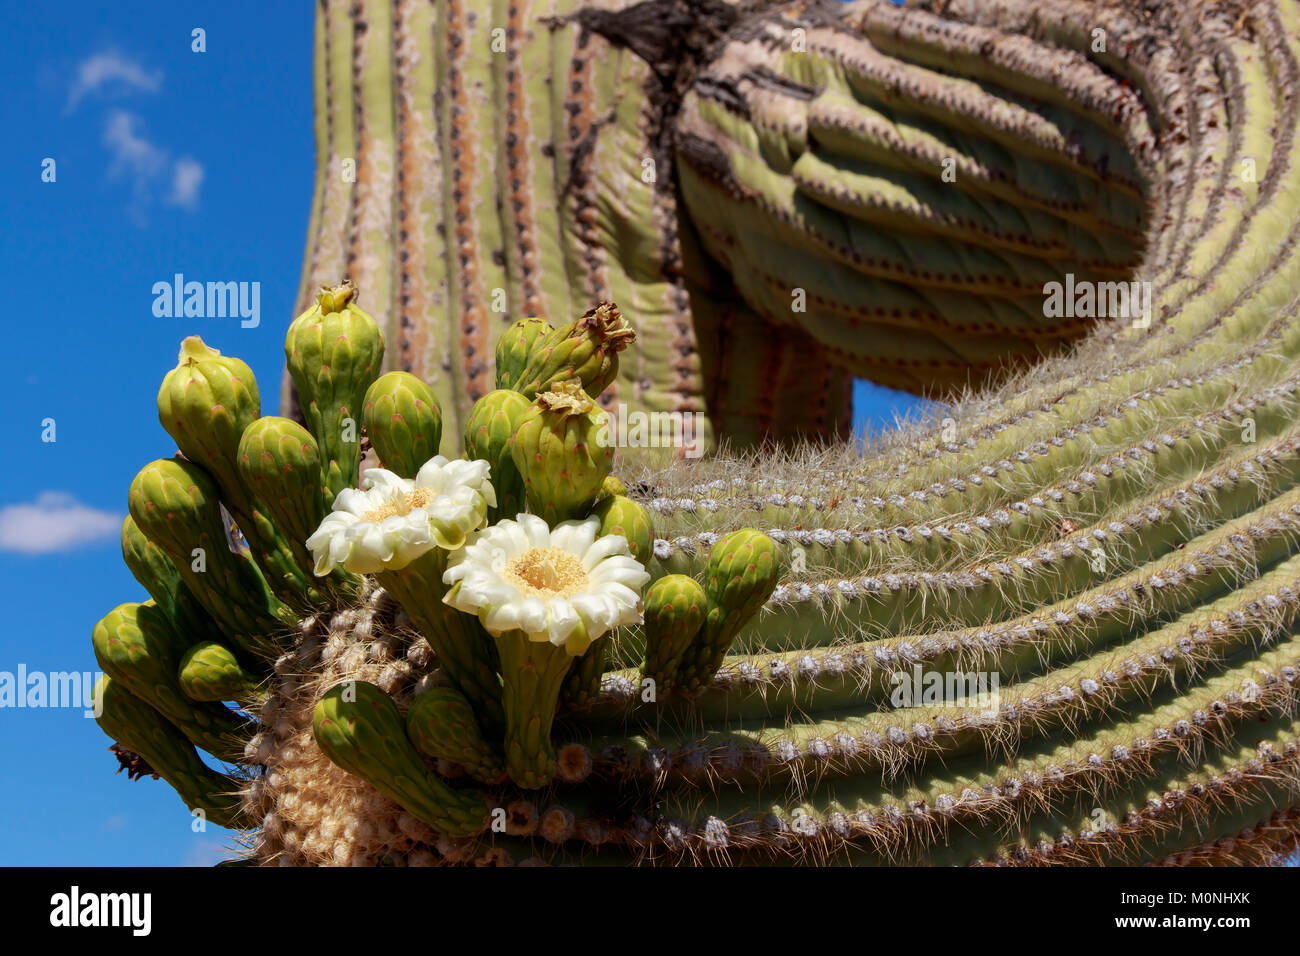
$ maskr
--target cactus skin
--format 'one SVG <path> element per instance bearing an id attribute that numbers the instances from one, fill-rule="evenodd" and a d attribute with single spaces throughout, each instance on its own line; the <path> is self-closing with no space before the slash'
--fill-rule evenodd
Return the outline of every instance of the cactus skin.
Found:
<path id="1" fill-rule="evenodd" d="M 545 319 L 538 317 L 528 317 L 515 322 L 504 332 L 498 341 L 495 352 L 495 379 L 497 389 L 510 389 L 523 374 L 533 351 L 554 329 Z"/>
<path id="2" fill-rule="evenodd" d="M 367 781 L 422 821 L 450 836 L 472 836 L 487 826 L 488 808 L 480 792 L 452 790 L 427 768 L 407 738 L 401 716 L 391 698 L 371 683 L 356 681 L 331 687 L 316 705 L 313 718 L 313 734 L 322 751 L 340 768 Z M 354 690 L 356 699 L 348 701 L 345 695 Z"/>
<path id="3" fill-rule="evenodd" d="M 472 460 L 486 460 L 491 466 L 491 481 L 496 492 L 497 504 L 488 510 L 488 524 L 493 523 L 500 518 L 511 518 L 525 509 L 525 493 L 524 480 L 510 450 L 510 440 L 531 405 L 520 393 L 505 389 L 498 389 L 488 393 L 473 405 L 466 427 L 465 438 L 465 455 Z"/>
<path id="4" fill-rule="evenodd" d="M 158 711 L 194 745 L 227 762 L 238 762 L 242 757 L 246 736 L 245 723 L 225 707 L 201 703 L 189 694 L 177 677 L 178 667 L 189 645 L 171 626 L 163 610 L 152 604 L 129 603 L 118 606 L 96 624 L 92 636 L 96 658 L 103 671 L 124 689 Z"/>
<path id="5" fill-rule="evenodd" d="M 707 609 L 703 626 L 678 665 L 679 683 L 687 690 L 698 691 L 708 683 L 721 665 L 723 658 L 740 629 L 753 618 L 775 589 L 782 572 L 777 544 L 767 535 L 753 529 L 744 529 L 724 536 L 713 546 L 708 563 L 705 589 Z"/>
<path id="6" fill-rule="evenodd" d="M 612 467 L 613 447 L 605 447 L 598 441 L 603 418 L 576 382 L 566 381 L 539 395 L 522 415 L 509 444 L 515 465 L 523 476 L 529 510 L 551 524 L 587 515 Z"/>
<path id="7" fill-rule="evenodd" d="M 243 822 L 239 795 L 241 784 L 233 778 L 213 771 L 204 764 L 189 741 L 154 709 L 119 685 L 110 676 L 103 676 L 96 687 L 95 695 L 103 710 L 97 721 L 106 734 L 128 749 L 140 755 L 177 792 L 192 811 L 202 811 L 207 819 L 222 826 L 237 827 Z"/>
<path id="8" fill-rule="evenodd" d="M 476 780 L 486 784 L 499 784 L 505 772 L 502 760 L 485 738 L 471 707 L 463 695 L 449 687 L 433 687 L 416 696 L 406 715 L 406 733 L 416 748 L 425 755 L 459 764 Z"/>
<path id="9" fill-rule="evenodd" d="M 613 303 L 602 302 L 573 323 L 553 330 L 531 348 L 526 364 L 511 386 L 531 400 L 559 383 L 577 379 L 590 397 L 597 399 L 617 376 L 620 352 L 636 341 L 636 335 Z"/>
<path id="10" fill-rule="evenodd" d="M 367 435 L 383 467 L 405 478 L 414 478 L 423 465 L 438 454 L 442 431 L 441 413 L 433 392 L 423 381 L 406 372 L 389 372 L 374 381 L 365 394 L 363 418 Z"/>
<path id="11" fill-rule="evenodd" d="M 328 505 L 339 491 L 358 484 L 363 405 L 367 390 L 379 375 L 384 353 L 384 337 L 374 319 L 355 304 L 355 289 L 347 282 L 339 286 L 322 289 L 314 306 L 301 313 L 290 326 L 285 344 L 286 365 L 294 381 L 309 429 L 317 441 L 322 457 L 322 473 Z"/>
<path id="12" fill-rule="evenodd" d="M 642 669 L 642 678 L 655 680 L 656 694 L 666 693 L 674 687 L 680 663 L 704 623 L 708 608 L 705 591 L 693 578 L 680 574 L 669 574 L 654 582 L 645 596 L 645 625 L 646 656 Z"/>
<path id="13" fill-rule="evenodd" d="M 181 656 L 178 672 L 179 685 L 186 696 L 195 701 L 246 701 L 254 699 L 258 692 L 258 681 L 243 669 L 233 653 L 221 643 L 208 641 L 194 644 Z"/>

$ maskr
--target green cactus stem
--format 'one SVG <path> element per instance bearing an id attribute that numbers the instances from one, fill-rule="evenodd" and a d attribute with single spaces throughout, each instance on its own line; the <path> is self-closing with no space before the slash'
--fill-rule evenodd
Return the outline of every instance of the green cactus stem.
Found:
<path id="1" fill-rule="evenodd" d="M 509 631 L 496 638 L 503 681 L 502 695 L 505 713 L 505 754 L 507 771 L 513 783 L 524 789 L 538 789 L 548 785 L 556 771 L 556 752 L 551 737 L 551 729 L 563 686 L 575 659 L 564 647 L 558 647 L 548 641 L 531 640 L 523 632 Z"/>
<path id="2" fill-rule="evenodd" d="M 452 790 L 427 768 L 408 739 L 397 706 L 380 688 L 366 682 L 357 681 L 337 685 L 326 692 L 317 704 L 312 717 L 313 734 L 322 751 L 340 768 L 367 781 L 418 819 L 450 836 L 471 836 L 481 831 L 488 822 L 488 807 L 481 794 L 471 790 Z"/>
<path id="3" fill-rule="evenodd" d="M 95 695 L 102 711 L 96 720 L 107 735 L 129 750 L 141 756 L 180 796 L 193 813 L 202 813 L 207 820 L 226 827 L 237 827 L 243 824 L 239 794 L 243 787 L 239 780 L 212 770 L 204 764 L 189 741 L 153 708 L 121 687 L 110 677 L 104 675 L 96 686 Z"/>
<path id="4" fill-rule="evenodd" d="M 462 694 L 450 687 L 433 687 L 418 695 L 411 704 L 406 717 L 406 732 L 416 749 L 427 756 L 461 765 L 474 779 L 486 784 L 499 784 L 506 771 L 497 747 L 487 741 L 470 705 Z"/>
<path id="5" fill-rule="evenodd" d="M 159 712 L 194 745 L 227 762 L 238 763 L 242 758 L 247 737 L 246 722 L 225 707 L 199 703 L 178 679 L 177 672 L 189 646 L 187 640 L 175 631 L 164 610 L 150 602 L 121 604 L 97 623 L 92 636 L 96 659 L 103 671 L 124 689 Z"/>

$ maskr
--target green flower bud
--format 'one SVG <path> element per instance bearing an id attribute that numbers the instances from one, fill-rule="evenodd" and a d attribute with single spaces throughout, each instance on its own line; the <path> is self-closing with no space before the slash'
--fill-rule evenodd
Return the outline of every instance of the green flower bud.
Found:
<path id="1" fill-rule="evenodd" d="M 713 547 L 708 564 L 706 591 L 708 610 L 703 627 L 679 668 L 680 684 L 690 690 L 702 689 L 712 679 L 737 634 L 758 612 L 776 587 L 782 572 L 779 548 L 770 537 L 754 529 L 742 529 L 724 536 Z"/>
<path id="2" fill-rule="evenodd" d="M 106 675 L 96 686 L 95 695 L 102 709 L 97 721 L 102 730 L 120 745 L 140 755 L 177 792 L 192 811 L 202 810 L 207 820 L 226 827 L 244 826 L 238 793 L 242 788 L 241 783 L 206 766 L 188 740 L 157 711 Z"/>
<path id="3" fill-rule="evenodd" d="M 241 438 L 238 452 L 239 472 L 242 480 L 277 527 L 283 531 L 283 538 L 296 566 L 304 570 L 314 568 L 314 559 L 305 542 L 316 531 L 326 514 L 325 495 L 321 482 L 321 467 L 318 445 L 310 433 L 299 424 L 286 418 L 265 415 L 250 424 Z M 329 577 L 337 585 L 353 589 L 359 586 L 360 578 L 336 568 Z M 310 594 L 319 595 L 318 587 L 312 586 Z"/>
<path id="4" fill-rule="evenodd" d="M 600 520 L 600 535 L 617 534 L 627 539 L 631 555 L 646 566 L 653 555 L 654 531 L 650 514 L 643 506 L 622 494 L 600 500 L 591 513 Z"/>
<path id="5" fill-rule="evenodd" d="M 349 281 L 339 286 L 321 291 L 316 304 L 294 320 L 287 333 L 285 345 L 286 363 L 309 429 L 315 437 L 323 457 L 322 472 L 326 496 L 331 501 L 340 490 L 358 485 L 363 404 L 366 391 L 379 375 L 384 353 L 384 338 L 375 320 L 355 305 L 356 290 Z"/>
<path id="6" fill-rule="evenodd" d="M 119 606 L 99 621 L 93 630 L 92 640 L 96 658 L 102 670 L 136 696 L 160 712 L 193 744 L 226 761 L 236 762 L 242 759 L 242 722 L 226 707 L 199 703 L 187 698 L 177 678 L 178 664 L 186 649 L 186 641 L 172 629 L 162 612 L 156 605 L 129 603 Z"/>
<path id="7" fill-rule="evenodd" d="M 196 701 L 232 701 L 245 702 L 255 698 L 258 691 L 258 681 L 244 670 L 233 653 L 219 642 L 208 641 L 193 645 L 182 656 L 178 671 L 179 685 L 186 696 Z"/>
<path id="8" fill-rule="evenodd" d="M 459 764 L 475 779 L 487 784 L 498 783 L 504 775 L 504 765 L 495 747 L 489 744 L 485 738 L 469 702 L 462 693 L 450 687 L 433 687 L 418 695 L 411 704 L 406 719 L 407 735 L 416 748 L 425 755 Z"/>
<path id="9" fill-rule="evenodd" d="M 249 497 L 237 474 L 237 451 L 243 430 L 261 415 L 258 385 L 249 366 L 237 358 L 224 356 L 220 352 L 205 345 L 197 335 L 183 340 L 177 366 L 165 376 L 157 398 L 159 420 L 186 458 L 202 467 L 215 478 L 227 506 L 238 519 L 252 511 Z"/>
<path id="10" fill-rule="evenodd" d="M 361 681 L 346 681 L 330 689 L 316 705 L 313 716 L 314 739 L 328 758 L 343 770 L 365 780 L 419 819 L 448 836 L 471 836 L 482 831 L 488 822 L 489 808 L 482 794 L 469 790 L 453 790 L 430 771 L 406 736 L 404 723 L 394 702 L 377 686 Z"/>
<path id="11" fill-rule="evenodd" d="M 381 376 L 370 386 L 365 395 L 363 414 L 365 429 L 382 467 L 406 478 L 414 478 L 423 465 L 438 454 L 442 431 L 441 413 L 432 390 L 421 380 L 408 372 L 394 371 Z"/>
<path id="12" fill-rule="evenodd" d="M 624 482 L 617 477 L 611 474 L 604 479 L 599 497 L 600 499 L 627 494 L 627 488 Z"/>
<path id="13" fill-rule="evenodd" d="M 587 515 L 612 467 L 613 447 L 600 445 L 599 436 L 604 418 L 577 381 L 560 382 L 539 395 L 522 416 L 510 444 L 514 462 L 524 479 L 526 495 L 530 510 L 552 525 L 564 520 L 581 518 Z"/>
<path id="14" fill-rule="evenodd" d="M 557 383 L 573 379 L 579 380 L 587 394 L 596 399 L 616 377 L 619 363 L 618 354 L 636 339 L 635 333 L 613 303 L 602 302 L 574 323 L 556 329 L 531 347 L 527 363 L 512 387 L 531 399 L 550 389 Z"/>
<path id="15" fill-rule="evenodd" d="M 215 623 L 182 580 L 172 560 L 142 533 L 135 521 L 128 514 L 123 521 L 121 537 L 123 559 L 131 573 L 146 590 L 162 614 L 186 644 L 206 638 L 215 639 L 222 636 Z"/>
<path id="16" fill-rule="evenodd" d="M 494 523 L 500 517 L 513 517 L 524 509 L 525 501 L 524 481 L 510 451 L 510 440 L 529 406 L 529 402 L 519 393 L 505 389 L 491 391 L 474 404 L 466 425 L 465 438 L 466 455 L 470 460 L 487 460 L 491 469 L 491 482 L 496 492 L 497 504 L 488 510 L 488 524 Z"/>
<path id="17" fill-rule="evenodd" d="M 498 341 L 495 354 L 495 382 L 498 389 L 510 389 L 523 373 L 532 350 L 544 337 L 555 330 L 544 318 L 530 317 L 516 322 L 505 331 Z"/>
<path id="18" fill-rule="evenodd" d="M 229 635 L 243 650 L 254 655 L 279 654 L 273 636 L 296 622 L 295 615 L 272 595 L 266 581 L 248 556 L 231 552 L 215 487 L 203 469 L 188 461 L 169 459 L 152 462 L 133 479 L 128 495 L 129 513 L 142 532 L 170 558 L 180 577 L 225 635 Z"/>
<path id="19" fill-rule="evenodd" d="M 672 574 L 659 579 L 649 589 L 645 598 L 644 628 L 646 643 L 646 658 L 643 667 L 643 676 L 656 682 L 657 693 L 662 694 L 674 685 L 682 658 L 705 621 L 707 601 L 704 589 L 690 576 L 679 574 Z"/>

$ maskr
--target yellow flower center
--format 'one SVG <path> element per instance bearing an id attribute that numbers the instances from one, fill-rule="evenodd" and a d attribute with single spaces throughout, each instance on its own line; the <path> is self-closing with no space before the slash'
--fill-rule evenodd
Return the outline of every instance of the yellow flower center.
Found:
<path id="1" fill-rule="evenodd" d="M 569 597 L 583 591 L 588 583 L 588 577 L 581 561 L 574 555 L 557 547 L 532 548 L 510 561 L 504 573 L 505 578 L 527 596 L 545 599 L 556 597 Z"/>
<path id="2" fill-rule="evenodd" d="M 400 494 L 386 502 L 379 507 L 362 515 L 362 520 L 378 523 L 389 517 L 406 515 L 416 508 L 424 508 L 433 501 L 436 495 L 432 489 L 424 488 L 416 488 L 409 492 Z"/>

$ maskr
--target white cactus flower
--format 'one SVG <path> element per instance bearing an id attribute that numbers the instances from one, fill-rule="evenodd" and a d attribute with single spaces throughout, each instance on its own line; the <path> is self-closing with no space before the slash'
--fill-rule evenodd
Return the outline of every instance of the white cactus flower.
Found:
<path id="1" fill-rule="evenodd" d="M 512 630 L 524 633 L 530 641 L 564 647 L 570 655 L 582 654 L 591 643 L 613 628 L 642 622 L 642 591 L 651 576 L 630 553 L 626 538 L 617 534 L 598 537 L 599 520 L 564 521 L 551 530 L 539 516 L 522 514 L 480 531 L 466 547 L 450 556 L 443 580 L 451 586 L 443 601 L 456 609 L 478 616 L 486 630 L 495 636 Z"/>
<path id="2" fill-rule="evenodd" d="M 377 467 L 364 471 L 360 489 L 344 489 L 334 498 L 333 509 L 306 543 L 315 560 L 315 575 L 324 575 L 338 565 L 356 574 L 400 569 L 436 546 L 450 551 L 464 547 L 470 533 L 485 524 L 487 508 L 496 504 L 495 492 L 489 480 L 490 465 L 485 461 L 450 460 L 438 455 L 422 466 L 413 481 Z"/>

